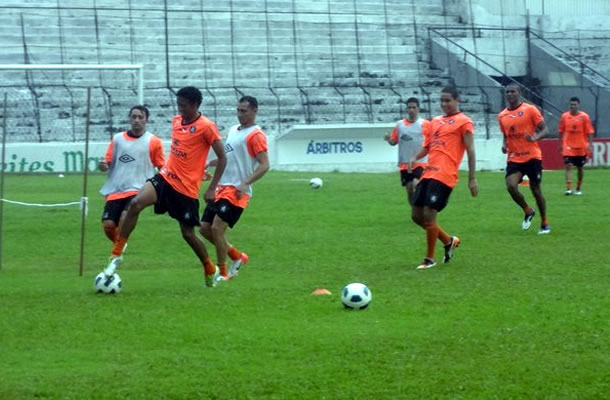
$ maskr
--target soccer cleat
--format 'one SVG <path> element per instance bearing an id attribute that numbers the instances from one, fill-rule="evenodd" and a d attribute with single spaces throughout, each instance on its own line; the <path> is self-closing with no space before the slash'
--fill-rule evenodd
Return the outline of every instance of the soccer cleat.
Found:
<path id="1" fill-rule="evenodd" d="M 549 225 L 544 225 L 543 227 L 542 225 L 538 233 L 539 235 L 548 234 L 551 232 L 551 226 Z"/>
<path id="2" fill-rule="evenodd" d="M 118 266 L 120 265 L 122 261 L 122 257 L 118 257 L 112 256 L 110 259 L 108 266 L 103 270 L 104 275 L 108 278 L 114 275 Z"/>
<path id="3" fill-rule="evenodd" d="M 567 190 L 563 193 L 567 196 L 574 194 L 571 192 L 573 191 L 569 189 Z"/>
<path id="4" fill-rule="evenodd" d="M 216 265 L 215 267 L 215 271 L 213 274 L 205 275 L 205 285 L 208 287 L 212 288 L 216 286 L 219 280 L 220 273 L 219 269 Z"/>
<path id="5" fill-rule="evenodd" d="M 432 259 L 430 259 L 426 257 L 420 265 L 418 265 L 416 269 L 419 270 L 428 269 L 433 267 L 436 266 L 436 262 Z"/>
<path id="6" fill-rule="evenodd" d="M 582 195 L 582 192 L 580 190 L 576 190 L 573 194 L 576 195 Z"/>
<path id="7" fill-rule="evenodd" d="M 242 264 L 246 264 L 249 260 L 249 256 L 246 253 L 242 252 L 240 258 L 236 259 L 238 260 L 233 260 L 229 271 L 229 279 L 237 275 Z"/>
<path id="8" fill-rule="evenodd" d="M 525 214 L 524 219 L 522 223 L 522 228 L 523 230 L 527 230 L 530 228 L 531 224 L 532 221 L 536 213 L 534 209 L 532 209 L 531 213 L 527 214 Z"/>
<path id="9" fill-rule="evenodd" d="M 459 238 L 457 236 L 453 236 L 452 235 L 451 240 L 448 244 L 444 246 L 445 252 L 443 263 L 448 263 L 451 259 L 453 257 L 453 253 L 455 249 L 459 246 L 461 242 Z"/>

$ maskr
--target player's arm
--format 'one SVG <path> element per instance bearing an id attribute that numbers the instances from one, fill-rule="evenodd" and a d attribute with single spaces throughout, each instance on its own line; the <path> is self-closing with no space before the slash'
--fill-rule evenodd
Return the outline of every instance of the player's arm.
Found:
<path id="1" fill-rule="evenodd" d="M 258 164 L 250 176 L 241 184 L 237 188 L 238 192 L 238 196 L 241 197 L 241 194 L 246 191 L 247 186 L 257 181 L 264 176 L 269 169 L 270 165 L 267 151 L 260 151 L 255 157 Z"/>
<path id="2" fill-rule="evenodd" d="M 422 146 L 418 153 L 413 156 L 408 162 L 407 167 L 408 172 L 410 173 L 412 171 L 412 167 L 415 162 L 420 159 L 424 157 L 428 154 L 429 150 L 428 146 Z"/>
<path id="3" fill-rule="evenodd" d="M 558 148 L 559 153 L 562 154 L 563 152 L 563 137 L 565 129 L 564 117 L 562 116 L 559 123 L 558 130 L 558 135 L 559 139 Z"/>
<path id="4" fill-rule="evenodd" d="M 474 142 L 474 136 L 471 131 L 466 131 L 463 137 L 463 141 L 466 148 L 468 159 L 469 182 L 468 185 L 472 196 L 475 197 L 478 195 L 478 184 L 475 173 L 476 171 L 476 158 Z"/>
<path id="5" fill-rule="evenodd" d="M 397 144 L 398 142 L 398 129 L 396 126 L 393 131 L 385 134 L 384 139 L 386 141 L 391 145 L 393 146 Z"/>
<path id="6" fill-rule="evenodd" d="M 225 169 L 227 160 L 226 155 L 224 151 L 224 145 L 222 140 L 218 139 L 213 142 L 212 146 L 211 146 L 217 158 L 216 167 L 210 183 L 204 194 L 204 201 L 209 202 L 214 201 L 216 187 Z"/>
<path id="7" fill-rule="evenodd" d="M 548 136 L 549 132 L 548 128 L 545 123 L 544 121 L 540 121 L 536 127 L 536 134 L 532 136 L 526 136 L 526 139 L 531 142 L 535 142 L 540 140 Z"/>
<path id="8" fill-rule="evenodd" d="M 100 160 L 98 163 L 98 167 L 100 171 L 104 172 L 108 171 L 109 168 L 112 161 L 113 153 L 113 142 L 112 140 L 108 146 L 104 159 Z"/>

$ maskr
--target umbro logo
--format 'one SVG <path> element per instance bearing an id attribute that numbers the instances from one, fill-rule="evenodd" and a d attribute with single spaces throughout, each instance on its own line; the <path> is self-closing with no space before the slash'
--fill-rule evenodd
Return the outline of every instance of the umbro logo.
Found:
<path id="1" fill-rule="evenodd" d="M 400 136 L 400 140 L 403 141 L 410 141 L 415 140 L 412 137 L 407 134 L 404 134 Z"/>
<path id="2" fill-rule="evenodd" d="M 225 149 L 224 147 L 225 153 L 227 153 L 233 151 L 234 149 L 231 145 L 227 143 L 226 145 L 225 143 Z"/>
<path id="3" fill-rule="evenodd" d="M 119 157 L 119 161 L 123 162 L 124 163 L 128 163 L 136 160 L 134 158 L 128 154 L 124 154 Z"/>

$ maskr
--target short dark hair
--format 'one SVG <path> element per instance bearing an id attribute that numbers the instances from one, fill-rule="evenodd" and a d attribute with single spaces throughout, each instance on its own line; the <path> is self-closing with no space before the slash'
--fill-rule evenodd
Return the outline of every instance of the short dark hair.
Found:
<path id="1" fill-rule="evenodd" d="M 240 98 L 239 103 L 246 102 L 248 103 L 250 108 L 253 110 L 257 110 L 258 108 L 258 103 L 256 98 L 252 96 L 245 95 Z"/>
<path id="2" fill-rule="evenodd" d="M 459 94 L 455 86 L 447 86 L 442 89 L 441 93 L 445 93 L 450 94 L 453 99 L 459 99 Z"/>
<path id="3" fill-rule="evenodd" d="M 180 89 L 177 93 L 177 97 L 181 97 L 193 104 L 201 105 L 202 101 L 202 94 L 200 90 L 195 87 L 191 86 L 187 86 Z"/>
<path id="4" fill-rule="evenodd" d="M 570 98 L 570 102 L 576 102 L 580 104 L 580 99 L 577 97 L 575 96 Z"/>
<path id="5" fill-rule="evenodd" d="M 517 90 L 520 94 L 521 92 L 521 88 L 517 83 L 513 82 L 511 82 L 505 86 L 505 89 L 512 88 L 518 89 Z"/>
<path id="6" fill-rule="evenodd" d="M 418 99 L 414 97 L 411 97 L 407 99 L 406 102 L 407 106 L 410 103 L 415 103 L 419 108 L 420 104 Z"/>
<path id="7" fill-rule="evenodd" d="M 139 110 L 143 112 L 146 116 L 146 119 L 148 119 L 150 115 L 149 110 L 143 105 L 134 105 L 130 110 L 128 116 L 130 117 L 133 110 Z"/>

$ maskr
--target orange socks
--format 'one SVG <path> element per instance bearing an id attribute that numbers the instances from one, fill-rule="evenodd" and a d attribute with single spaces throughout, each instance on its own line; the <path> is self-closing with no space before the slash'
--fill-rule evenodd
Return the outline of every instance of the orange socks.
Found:
<path id="1" fill-rule="evenodd" d="M 547 217 L 543 217 L 541 220 L 541 226 L 543 226 L 543 227 L 548 225 L 548 221 Z"/>
<path id="2" fill-rule="evenodd" d="M 206 275 L 212 275 L 215 273 L 216 267 L 212 261 L 208 258 L 204 261 L 203 267 L 204 267 L 205 276 Z"/>
<path id="3" fill-rule="evenodd" d="M 531 214 L 533 210 L 528 204 L 523 210 L 524 210 L 525 214 Z"/>
<path id="4" fill-rule="evenodd" d="M 571 180 L 567 180 L 566 182 L 567 188 L 567 190 L 571 190 L 572 182 Z"/>
<path id="5" fill-rule="evenodd" d="M 227 264 L 218 264 L 220 275 L 224 276 L 222 277 L 227 277 L 228 275 L 228 269 L 226 265 Z"/>
<path id="6" fill-rule="evenodd" d="M 115 257 L 120 257 L 123 251 L 125 245 L 127 241 L 127 238 L 126 238 L 119 236 L 117 240 L 116 239 L 115 244 L 112 251 L 112 256 Z"/>
<path id="7" fill-rule="evenodd" d="M 232 260 L 236 260 L 240 258 L 241 257 L 241 253 L 238 249 L 233 246 L 231 246 L 228 251 L 228 254 L 231 259 Z"/>

